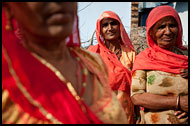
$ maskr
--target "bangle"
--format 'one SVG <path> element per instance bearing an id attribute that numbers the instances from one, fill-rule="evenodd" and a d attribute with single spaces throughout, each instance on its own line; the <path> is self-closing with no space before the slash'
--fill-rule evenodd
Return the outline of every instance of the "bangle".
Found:
<path id="1" fill-rule="evenodd" d="M 176 106 L 176 110 L 178 110 L 180 105 L 180 95 L 178 95 L 177 98 Z"/>

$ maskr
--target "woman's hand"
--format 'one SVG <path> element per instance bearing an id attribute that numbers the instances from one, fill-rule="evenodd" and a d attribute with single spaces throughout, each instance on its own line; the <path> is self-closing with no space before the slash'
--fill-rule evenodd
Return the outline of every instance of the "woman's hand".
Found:
<path id="1" fill-rule="evenodd" d="M 181 69 L 181 71 L 180 72 L 182 73 L 180 73 L 181 77 L 186 78 L 188 78 L 188 69 Z"/>
<path id="2" fill-rule="evenodd" d="M 188 95 L 184 95 L 186 96 L 180 96 L 180 109 L 186 112 L 188 112 Z"/>
<path id="3" fill-rule="evenodd" d="M 177 117 L 179 119 L 183 118 L 188 117 L 187 114 L 187 112 L 182 111 L 178 110 L 180 111 L 177 111 L 174 113 Z"/>
<path id="4" fill-rule="evenodd" d="M 188 120 L 188 113 L 183 111 L 176 111 L 174 114 L 176 115 L 178 119 L 181 119 L 179 120 L 181 123 L 189 121 Z"/>

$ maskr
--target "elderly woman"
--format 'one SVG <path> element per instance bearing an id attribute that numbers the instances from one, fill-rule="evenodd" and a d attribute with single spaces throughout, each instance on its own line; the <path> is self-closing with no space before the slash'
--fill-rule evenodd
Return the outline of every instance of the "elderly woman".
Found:
<path id="1" fill-rule="evenodd" d="M 180 19 L 178 14 L 175 9 L 169 6 L 160 6 L 153 9 L 148 16 L 146 24 L 147 40 L 149 47 L 138 55 L 136 57 L 133 68 L 132 73 L 131 98 L 134 104 L 143 107 L 141 111 L 141 123 L 150 124 L 175 124 L 186 123 L 188 118 L 187 116 L 188 108 L 188 81 L 187 77 L 188 61 L 188 57 L 184 55 L 185 47 L 182 46 L 182 27 Z"/>
<path id="2" fill-rule="evenodd" d="M 96 53 L 100 54 L 104 61 L 108 67 L 109 79 L 109 84 L 111 88 L 115 91 L 118 97 L 118 98 L 125 109 L 129 123 L 133 123 L 133 105 L 130 99 L 130 91 L 131 75 L 131 71 L 133 63 L 136 53 L 130 40 L 118 15 L 115 13 L 111 11 L 104 11 L 100 16 L 97 21 L 96 28 L 96 35 L 98 43 L 97 45 L 91 46 L 87 49 L 89 50 Z"/>
<path id="3" fill-rule="evenodd" d="M 114 92 L 112 92 L 108 85 L 107 71 L 105 65 L 99 56 L 84 50 L 80 49 L 80 45 L 77 16 L 77 3 L 73 2 L 64 2 L 60 3 L 54 2 L 12 2 L 4 3 L 3 1 L 2 24 L 2 123 L 23 123 L 27 124 L 40 123 L 62 123 L 66 124 L 93 123 L 127 123 L 125 112 L 119 102 Z"/>

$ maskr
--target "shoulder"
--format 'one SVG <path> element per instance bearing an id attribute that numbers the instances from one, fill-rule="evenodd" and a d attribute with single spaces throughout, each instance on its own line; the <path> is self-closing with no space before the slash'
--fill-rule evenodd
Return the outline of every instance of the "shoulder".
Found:
<path id="1" fill-rule="evenodd" d="M 93 52 L 97 52 L 99 47 L 98 44 L 97 45 L 93 45 L 88 48 L 88 50 Z"/>
<path id="2" fill-rule="evenodd" d="M 123 45 L 121 45 L 122 51 L 123 51 L 129 54 L 136 55 L 136 51 L 132 49 L 127 46 Z"/>
<path id="3" fill-rule="evenodd" d="M 92 52 L 88 50 L 76 47 L 71 49 L 73 49 L 73 52 L 74 50 L 83 62 L 84 62 L 87 67 L 89 67 L 89 70 L 93 71 L 97 71 L 105 73 L 107 70 L 105 69 L 107 69 L 105 64 L 102 59 L 100 55 L 94 52 Z"/>

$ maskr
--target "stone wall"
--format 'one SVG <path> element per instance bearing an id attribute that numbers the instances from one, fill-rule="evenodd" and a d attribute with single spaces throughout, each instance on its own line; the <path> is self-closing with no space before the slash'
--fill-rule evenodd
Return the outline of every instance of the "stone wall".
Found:
<path id="1" fill-rule="evenodd" d="M 131 25 L 130 38 L 133 45 L 138 54 L 146 48 L 148 47 L 146 41 L 146 28 L 143 26 L 139 27 L 138 24 L 139 19 L 137 18 L 139 18 L 138 15 L 139 17 L 138 12 L 138 2 L 132 2 L 131 5 Z"/>
<path id="2" fill-rule="evenodd" d="M 144 26 L 139 27 L 131 28 L 130 39 L 134 47 L 137 52 L 138 55 L 141 51 L 142 51 L 148 47 L 146 39 L 146 27 Z"/>

